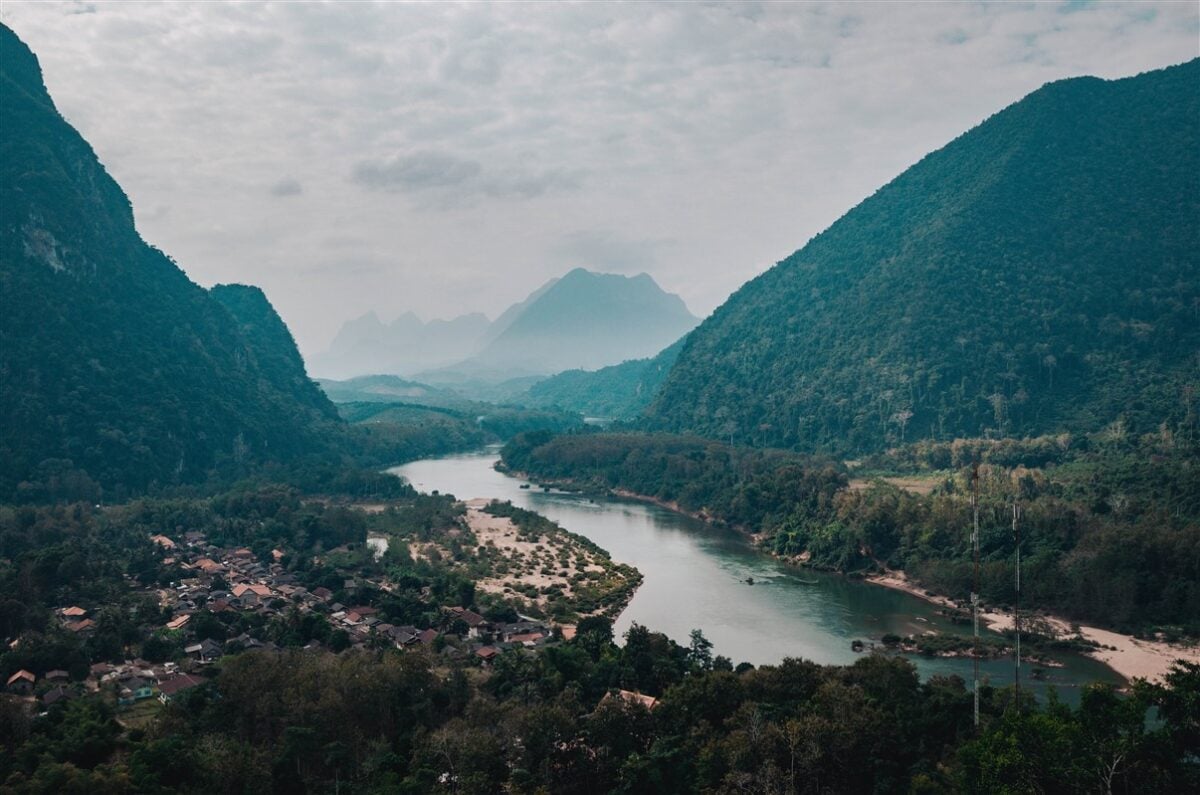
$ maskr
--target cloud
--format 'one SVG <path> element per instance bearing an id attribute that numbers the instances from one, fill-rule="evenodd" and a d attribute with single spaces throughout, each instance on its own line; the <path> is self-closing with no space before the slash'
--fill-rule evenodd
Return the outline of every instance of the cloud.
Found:
<path id="1" fill-rule="evenodd" d="M 303 187 L 298 181 L 292 178 L 284 178 L 273 184 L 269 189 L 270 194 L 277 197 L 287 197 L 299 195 L 303 193 Z"/>
<path id="2" fill-rule="evenodd" d="M 479 163 L 443 153 L 427 151 L 383 159 L 363 160 L 354 167 L 352 179 L 365 187 L 381 190 L 417 191 L 458 186 L 477 178 L 483 169 Z"/>
<path id="3" fill-rule="evenodd" d="M 533 198 L 552 191 L 573 189 L 579 186 L 581 179 L 579 172 L 556 169 L 537 169 L 516 165 L 495 169 L 485 169 L 479 162 L 436 151 L 420 151 L 415 153 L 361 161 L 354 166 L 351 177 L 352 181 L 372 190 L 408 193 L 430 192 L 438 195 L 443 206 L 449 207 L 461 201 L 468 201 L 482 197 L 501 198 Z"/>
<path id="4" fill-rule="evenodd" d="M 645 272 L 704 313 L 743 283 L 791 252 L 911 164 L 1047 81 L 1087 74 L 1111 79 L 1195 58 L 1200 15 L 1195 3 L 581 3 L 563 4 L 67 3 L 2 0 L 0 17 L 37 52 L 55 102 L 130 196 L 141 233 L 203 283 L 238 281 L 262 285 L 305 350 L 323 349 L 343 319 L 375 309 L 390 317 L 409 309 L 444 317 L 476 309 L 494 314 L 571 265 Z"/>

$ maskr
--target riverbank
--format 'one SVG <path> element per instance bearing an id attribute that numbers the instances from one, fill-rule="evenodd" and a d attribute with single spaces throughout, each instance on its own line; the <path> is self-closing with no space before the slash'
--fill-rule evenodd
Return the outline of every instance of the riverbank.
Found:
<path id="1" fill-rule="evenodd" d="M 474 537 L 481 561 L 487 560 L 487 574 L 477 581 L 477 588 L 510 599 L 524 599 L 539 612 L 558 620 L 574 620 L 590 615 L 618 616 L 631 600 L 642 578 L 635 568 L 613 561 L 608 552 L 540 517 L 536 528 L 523 519 L 493 514 L 492 499 L 477 498 L 465 501 L 465 524 Z"/>
<path id="2" fill-rule="evenodd" d="M 1096 644 L 1097 648 L 1085 652 L 1089 656 L 1107 665 L 1127 680 L 1138 678 L 1160 683 L 1177 659 L 1200 664 L 1200 647 L 1168 643 L 1164 641 L 1143 640 L 1108 630 L 1082 625 L 1075 625 L 1062 618 L 1031 613 L 1029 618 L 1034 618 L 1050 629 L 1060 638 L 1077 639 Z M 943 596 L 929 593 L 906 577 L 903 572 L 893 571 L 865 578 L 866 582 L 901 591 L 946 608 L 957 609 L 957 604 Z M 1012 612 L 992 609 L 981 613 L 980 618 L 992 631 L 1003 632 L 1013 629 L 1015 622 Z"/>
<path id="3" fill-rule="evenodd" d="M 1168 643 L 1160 640 L 1143 640 L 1109 630 L 1087 626 L 1076 626 L 1061 618 L 1038 616 L 1042 631 L 1051 631 L 1056 638 L 1076 640 L 1097 646 L 1083 653 L 1107 666 L 1128 681 L 1137 678 L 1160 682 L 1177 658 L 1200 664 L 1200 647 Z M 957 610 L 960 606 L 945 596 L 930 593 L 918 585 L 909 581 L 902 571 L 890 571 L 865 577 L 865 582 L 904 592 L 948 610 Z M 715 519 L 702 511 L 688 511 L 676 503 L 622 489 L 606 489 L 607 493 L 614 497 L 648 503 L 714 525 Z M 1003 632 L 1013 627 L 1012 614 L 998 610 L 991 610 L 981 614 L 981 620 L 994 631 Z M 581 488 L 580 484 L 569 481 L 551 481 L 556 487 Z M 762 538 L 745 528 L 736 528 L 754 542 Z M 804 564 L 802 555 L 794 558 L 783 558 L 795 564 Z M 519 473 L 522 478 L 533 480 L 527 473 Z"/>

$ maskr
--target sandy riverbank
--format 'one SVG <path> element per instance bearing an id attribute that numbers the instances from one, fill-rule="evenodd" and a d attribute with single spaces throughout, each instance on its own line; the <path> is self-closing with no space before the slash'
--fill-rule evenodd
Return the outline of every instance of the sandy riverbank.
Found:
<path id="1" fill-rule="evenodd" d="M 618 614 L 625 603 L 588 611 L 579 608 L 580 601 L 592 602 L 609 590 L 623 585 L 632 577 L 640 577 L 634 569 L 615 565 L 605 552 L 594 546 L 590 547 L 569 533 L 553 530 L 535 538 L 529 536 L 509 518 L 490 514 L 485 510 L 492 500 L 477 498 L 465 502 L 465 521 L 480 547 L 489 549 L 504 562 L 504 572 L 477 580 L 477 586 L 481 591 L 510 595 L 521 592 L 543 609 L 549 609 L 553 591 L 557 590 L 565 601 L 582 614 L 603 613 L 614 608 Z M 537 595 L 531 597 L 530 588 L 536 589 Z"/>
<path id="2" fill-rule="evenodd" d="M 1180 659 L 1200 664 L 1200 647 L 1171 644 L 1161 641 L 1142 640 L 1108 630 L 1086 626 L 1073 627 L 1069 622 L 1060 618 L 1038 615 L 1037 619 L 1046 624 L 1061 637 L 1079 637 L 1098 644 L 1102 647 L 1087 654 L 1104 663 L 1126 679 L 1142 678 L 1158 682 L 1169 670 L 1175 660 Z M 867 577 L 868 582 L 902 591 L 943 607 L 958 607 L 953 601 L 943 596 L 931 595 L 913 583 L 900 571 Z M 991 610 L 981 613 L 981 619 L 991 629 L 1002 632 L 1014 627 L 1014 617 L 1009 611 Z"/>

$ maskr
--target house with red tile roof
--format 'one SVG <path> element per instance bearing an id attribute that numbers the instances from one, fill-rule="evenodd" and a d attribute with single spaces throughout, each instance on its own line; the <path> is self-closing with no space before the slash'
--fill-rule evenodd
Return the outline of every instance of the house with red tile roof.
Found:
<path id="1" fill-rule="evenodd" d="M 36 680 L 36 676 L 27 670 L 21 669 L 16 672 L 9 677 L 6 683 L 6 689 L 10 692 L 28 696 L 32 691 Z"/>

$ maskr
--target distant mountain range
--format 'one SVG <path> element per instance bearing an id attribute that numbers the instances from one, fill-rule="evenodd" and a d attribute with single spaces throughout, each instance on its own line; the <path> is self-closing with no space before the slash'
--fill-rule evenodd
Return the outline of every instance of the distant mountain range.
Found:
<path id="1" fill-rule="evenodd" d="M 414 376 L 420 380 L 440 385 L 495 384 L 513 379 L 538 377 L 573 368 L 597 368 L 656 354 L 698 323 L 678 296 L 664 292 L 646 273 L 631 277 L 574 269 L 561 278 L 552 279 L 521 302 L 510 307 L 492 323 L 480 314 L 465 315 L 453 320 L 423 323 L 411 312 L 386 325 L 373 312 L 344 325 L 328 351 L 312 358 L 312 369 L 323 376 L 338 378 L 380 373 Z"/>
<path id="2" fill-rule="evenodd" d="M 1048 84 L 914 165 L 774 268 L 746 284 L 689 336 L 650 413 L 649 426 L 765 445 L 849 452 L 871 450 L 921 438 L 1033 435 L 1062 432 L 1158 433 L 1167 445 L 1173 433 L 1197 433 L 1200 339 L 1200 64 L 1199 60 L 1121 80 L 1079 78 Z"/>
<path id="3" fill-rule="evenodd" d="M 326 450 L 327 430 L 341 423 L 332 404 L 309 378 L 289 332 L 258 288 L 230 285 L 207 291 L 190 281 L 168 256 L 144 243 L 136 231 L 129 200 L 101 165 L 92 149 L 59 114 L 45 87 L 37 59 L 10 29 L 0 24 L 0 286 L 3 297 L 0 332 L 0 499 L 114 499 L 155 486 L 203 481 L 219 466 L 235 472 L 254 462 L 283 460 Z"/>

